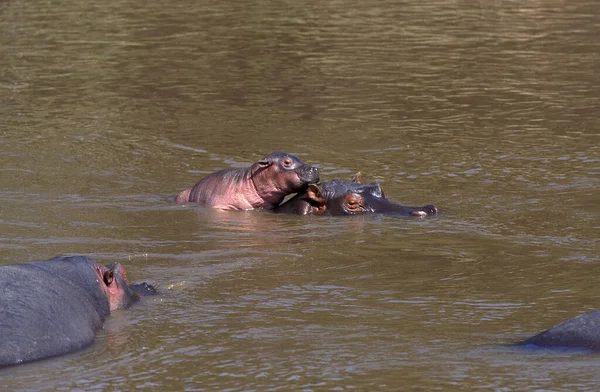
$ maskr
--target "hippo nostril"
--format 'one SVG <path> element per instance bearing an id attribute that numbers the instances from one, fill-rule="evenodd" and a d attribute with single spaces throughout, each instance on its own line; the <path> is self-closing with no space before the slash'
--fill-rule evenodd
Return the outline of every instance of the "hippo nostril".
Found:
<path id="1" fill-rule="evenodd" d="M 306 178 L 302 180 L 304 180 L 308 183 L 317 183 L 319 180 L 319 169 L 315 167 L 310 167 L 306 172 Z"/>
<path id="2" fill-rule="evenodd" d="M 133 285 L 130 285 L 130 288 L 133 292 L 143 296 L 154 295 L 158 294 L 158 291 L 155 286 L 152 285 L 145 282 L 142 283 Z"/>
<path id="3" fill-rule="evenodd" d="M 438 211 L 436 207 L 433 205 L 427 205 L 423 207 L 423 209 L 427 214 L 428 215 L 436 215 Z"/>

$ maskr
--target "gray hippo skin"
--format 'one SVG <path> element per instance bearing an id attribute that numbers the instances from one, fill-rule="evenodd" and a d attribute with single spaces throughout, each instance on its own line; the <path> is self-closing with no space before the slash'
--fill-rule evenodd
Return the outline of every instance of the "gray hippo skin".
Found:
<path id="1" fill-rule="evenodd" d="M 521 344 L 528 345 L 535 345 L 541 347 L 563 347 L 586 348 L 596 350 L 600 350 L 600 310 L 596 310 L 567 320 L 549 329 L 521 342 Z"/>
<path id="2" fill-rule="evenodd" d="M 119 263 L 108 267 L 82 256 L 58 257 L 47 260 L 0 266 L 0 367 L 18 364 L 73 352 L 84 348 L 92 344 L 96 331 L 100 329 L 112 310 L 127 307 L 139 298 L 139 294 L 132 291 L 128 283 L 124 268 Z M 150 291 L 144 287 L 142 291 Z"/>
<path id="3" fill-rule="evenodd" d="M 178 203 L 196 203 L 202 206 L 225 210 L 273 209 L 279 205 L 287 195 L 303 191 L 308 184 L 318 182 L 319 178 L 318 168 L 309 166 L 293 155 L 282 152 L 274 152 L 245 169 L 235 169 L 223 170 L 213 173 L 202 179 L 192 188 L 181 192 L 174 200 Z"/>
<path id="4" fill-rule="evenodd" d="M 319 184 L 310 184 L 306 191 L 291 198 L 274 210 L 274 212 L 304 215 L 352 215 L 368 213 L 374 213 L 393 214 L 403 216 L 419 216 L 434 215 L 438 212 L 434 205 L 428 205 L 421 207 L 408 207 L 393 203 L 387 199 L 380 185 L 376 183 L 366 184 L 360 184 L 359 174 L 350 182 L 342 181 L 337 179 Z"/>

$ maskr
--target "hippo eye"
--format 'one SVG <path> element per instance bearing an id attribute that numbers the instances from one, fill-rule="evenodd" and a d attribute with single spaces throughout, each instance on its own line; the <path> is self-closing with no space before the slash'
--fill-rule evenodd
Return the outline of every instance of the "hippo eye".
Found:
<path id="1" fill-rule="evenodd" d="M 113 269 L 111 269 L 106 271 L 105 270 L 103 277 L 104 283 L 108 286 L 113 283 L 114 273 Z"/>
<path id="2" fill-rule="evenodd" d="M 349 210 L 356 210 L 361 208 L 361 198 L 359 197 L 353 196 L 346 198 L 346 204 Z"/>
<path id="3" fill-rule="evenodd" d="M 285 158 L 282 162 L 283 166 L 287 168 L 293 165 L 293 161 L 289 158 Z"/>

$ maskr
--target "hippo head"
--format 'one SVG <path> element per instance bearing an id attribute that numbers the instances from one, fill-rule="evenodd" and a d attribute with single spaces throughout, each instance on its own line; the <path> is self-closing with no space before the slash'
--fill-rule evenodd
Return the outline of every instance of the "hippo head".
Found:
<path id="1" fill-rule="evenodd" d="M 282 152 L 274 152 L 260 160 L 250 168 L 251 174 L 251 178 L 258 193 L 262 199 L 272 204 L 273 207 L 277 206 L 287 195 L 305 190 L 308 185 L 319 181 L 319 171 L 317 167 L 312 167 L 303 162 L 298 158 L 290 154 Z"/>
<path id="2" fill-rule="evenodd" d="M 366 213 L 386 213 L 410 216 L 416 216 L 435 215 L 438 211 L 433 205 L 429 205 L 422 207 L 408 207 L 393 203 L 386 198 L 383 190 L 379 184 L 374 182 L 369 184 L 361 184 L 358 175 L 350 182 L 342 181 L 337 179 L 319 184 L 310 184 L 306 193 L 309 202 L 312 206 L 315 214 L 338 215 L 352 215 Z"/>
<path id="3" fill-rule="evenodd" d="M 269 174 L 282 189 L 288 190 L 292 193 L 305 189 L 308 184 L 319 182 L 319 173 L 318 168 L 309 166 L 294 155 L 282 152 L 274 152 L 260 160 L 256 164 L 261 172 L 269 172 Z"/>
<path id="4" fill-rule="evenodd" d="M 110 306 L 111 311 L 118 309 L 127 307 L 139 299 L 139 294 L 131 290 L 127 277 L 125 269 L 120 263 L 105 266 L 101 264 L 96 264 L 96 271 L 100 278 L 101 284 L 107 296 Z"/>

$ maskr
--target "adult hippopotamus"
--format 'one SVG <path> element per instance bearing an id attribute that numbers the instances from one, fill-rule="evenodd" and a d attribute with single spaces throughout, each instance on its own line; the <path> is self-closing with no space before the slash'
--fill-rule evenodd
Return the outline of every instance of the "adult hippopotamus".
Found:
<path id="1" fill-rule="evenodd" d="M 177 203 L 193 202 L 203 206 L 226 210 L 272 209 L 278 206 L 287 195 L 305 190 L 308 184 L 318 182 L 319 178 L 318 168 L 309 166 L 293 155 L 282 152 L 273 152 L 246 169 L 231 169 L 218 171 L 203 178 L 192 188 L 182 192 L 175 198 Z"/>
<path id="2" fill-rule="evenodd" d="M 311 184 L 306 191 L 291 198 L 274 210 L 274 212 L 291 213 L 302 215 L 352 215 L 366 213 L 387 213 L 405 216 L 419 216 L 434 215 L 438 212 L 434 205 L 428 205 L 421 207 L 408 207 L 393 203 L 387 199 L 380 185 L 376 183 L 361 184 L 358 173 L 351 182 L 343 181 L 337 179 L 319 184 Z"/>
<path id="3" fill-rule="evenodd" d="M 156 293 L 155 289 L 146 283 L 130 286 L 123 266 L 119 264 L 105 266 L 83 256 L 57 257 L 47 260 L 0 266 L 0 367 L 18 364 L 68 353 L 81 349 L 92 344 L 96 331 L 102 327 L 103 322 L 113 310 L 126 307 L 140 298 L 138 294 L 149 294 Z"/>
<path id="4" fill-rule="evenodd" d="M 528 345 L 533 345 L 541 347 L 563 347 L 586 348 L 596 350 L 600 350 L 600 310 L 596 310 L 567 320 L 521 342 L 521 344 Z"/>

